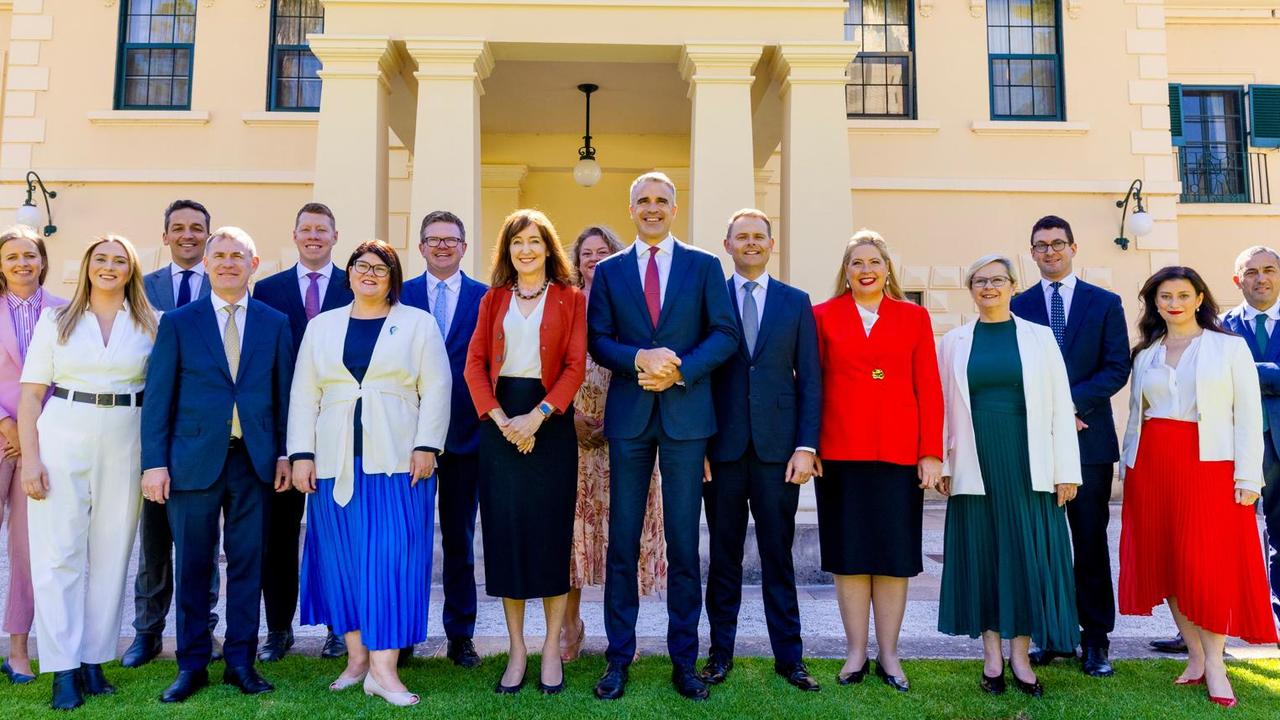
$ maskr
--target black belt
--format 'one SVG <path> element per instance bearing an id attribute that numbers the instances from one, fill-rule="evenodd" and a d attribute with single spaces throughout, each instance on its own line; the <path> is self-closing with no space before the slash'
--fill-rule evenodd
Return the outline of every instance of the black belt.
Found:
<path id="1" fill-rule="evenodd" d="M 76 402 L 84 403 L 106 408 L 117 407 L 141 406 L 143 398 L 142 390 L 135 394 L 86 393 L 55 386 L 52 393 L 54 396 Z"/>

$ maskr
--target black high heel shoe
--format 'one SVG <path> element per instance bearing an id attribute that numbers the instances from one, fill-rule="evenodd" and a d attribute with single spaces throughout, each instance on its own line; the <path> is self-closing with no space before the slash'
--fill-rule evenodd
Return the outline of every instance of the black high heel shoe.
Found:
<path id="1" fill-rule="evenodd" d="M 840 685 L 849 685 L 861 683 L 867 674 L 870 662 L 868 658 L 860 669 L 846 673 L 841 673 L 837 675 L 837 683 Z"/>
<path id="2" fill-rule="evenodd" d="M 1002 662 L 1000 674 L 994 677 L 986 675 L 985 669 L 981 672 L 980 689 L 985 692 L 992 695 L 1001 695 L 1005 693 L 1006 689 L 1003 660 Z"/>
<path id="3" fill-rule="evenodd" d="M 899 692 L 905 693 L 909 691 L 909 683 L 905 677 L 894 676 L 889 674 L 883 667 L 878 658 L 875 664 L 875 673 L 888 686 Z"/>
<path id="4" fill-rule="evenodd" d="M 1044 689 L 1038 677 L 1034 682 L 1028 683 L 1019 679 L 1010 665 L 1010 673 L 1013 677 L 1013 679 L 1016 689 L 1031 697 L 1038 698 L 1043 697 Z"/>

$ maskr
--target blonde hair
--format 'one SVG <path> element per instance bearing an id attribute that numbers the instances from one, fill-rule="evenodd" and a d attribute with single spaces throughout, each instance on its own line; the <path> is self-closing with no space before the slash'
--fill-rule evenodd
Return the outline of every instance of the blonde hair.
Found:
<path id="1" fill-rule="evenodd" d="M 116 234 L 107 234 L 96 238 L 86 249 L 81 260 L 76 290 L 70 302 L 56 311 L 55 317 L 58 330 L 58 343 L 65 345 L 79 320 L 89 308 L 92 286 L 89 276 L 90 260 L 99 246 L 108 243 L 117 243 L 124 249 L 128 262 L 130 275 L 125 288 L 126 307 L 133 323 L 154 339 L 158 324 L 155 312 L 146 297 L 144 288 L 142 271 L 135 248 L 127 238 Z"/>
<path id="2" fill-rule="evenodd" d="M 869 245 L 875 247 L 879 252 L 887 270 L 884 292 L 890 298 L 901 301 L 908 301 L 898 281 L 898 275 L 884 239 L 879 233 L 870 229 L 864 228 L 857 231 L 851 238 L 846 246 L 841 262 L 836 274 L 833 297 L 838 297 L 852 290 L 847 277 L 846 270 L 853 252 L 856 248 Z"/>
<path id="3" fill-rule="evenodd" d="M 739 220 L 743 218 L 754 218 L 763 221 L 766 226 L 766 231 L 769 237 L 772 238 L 771 222 L 767 214 L 760 210 L 755 208 L 744 208 L 737 211 L 730 217 L 726 230 L 726 240 L 730 237 L 733 231 L 734 224 Z"/>
<path id="4" fill-rule="evenodd" d="M 34 244 L 41 259 L 41 269 L 38 275 L 38 285 L 43 288 L 49 269 L 49 264 L 46 246 L 38 233 L 31 227 L 24 225 L 14 225 L 0 232 L 0 252 L 8 242 L 20 239 L 28 240 Z M 7 279 L 0 272 L 0 295 L 4 295 L 9 291 Z"/>
<path id="5" fill-rule="evenodd" d="M 1014 288 L 1018 287 L 1018 280 L 1013 261 L 1009 257 L 999 254 L 988 254 L 979 258 L 972 263 L 966 271 L 965 280 L 965 284 L 966 288 L 970 288 L 972 279 L 975 273 L 981 268 L 993 263 L 1000 263 L 1005 267 Z"/>
<path id="6" fill-rule="evenodd" d="M 256 248 L 256 244 L 252 237 L 243 229 L 235 226 L 222 226 L 211 232 L 206 242 L 205 249 L 205 256 L 207 257 L 215 240 L 222 239 L 229 239 L 240 243 L 248 250 L 251 257 L 259 257 Z"/>

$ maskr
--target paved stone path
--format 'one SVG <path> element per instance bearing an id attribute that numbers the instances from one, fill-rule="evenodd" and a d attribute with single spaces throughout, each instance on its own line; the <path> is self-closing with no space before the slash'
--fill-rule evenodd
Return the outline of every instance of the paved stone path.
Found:
<path id="1" fill-rule="evenodd" d="M 926 504 L 924 526 L 925 573 L 911 581 L 908 606 L 901 637 L 901 653 L 906 658 L 975 658 L 981 655 L 980 640 L 948 637 L 937 632 L 936 625 L 945 507 L 940 501 Z M 836 657 L 844 655 L 844 635 L 832 585 L 802 585 L 799 597 L 807 656 Z M 1170 636 L 1175 627 L 1166 607 L 1159 607 L 1152 617 L 1119 616 L 1112 638 L 1112 658 L 1154 657 L 1146 644 L 1150 639 Z M 759 586 L 747 586 L 739 623 L 738 655 L 770 655 Z M 486 596 L 481 586 L 476 636 L 477 649 L 486 654 L 506 651 L 507 642 L 500 601 Z M 663 594 L 642 599 L 638 625 L 641 653 L 665 654 L 666 613 Z M 586 651 L 604 652 L 604 635 L 601 587 L 585 589 L 582 610 L 588 636 Z M 419 654 L 442 655 L 441 590 L 438 584 L 431 591 L 429 640 L 419 647 Z M 1234 657 L 1280 657 L 1280 650 L 1273 646 L 1248 646 L 1233 640 L 1228 650 Z M 317 653 L 323 638 L 323 628 L 305 627 L 297 629 L 298 651 Z M 132 585 L 136 561 L 131 567 L 121 632 L 122 649 L 132 638 Z M 528 608 L 527 632 L 531 639 L 539 635 L 544 627 L 540 601 L 531 601 Z M 1113 571 L 1118 571 L 1119 503 L 1113 503 L 1110 527 Z M 166 627 L 166 650 L 172 653 L 174 626 L 172 611 Z M 7 554 L 0 551 L 0 587 L 7 585 Z M 704 614 L 701 629 L 704 654 L 708 630 Z M 0 650 L 7 652 L 7 637 L 0 636 Z"/>

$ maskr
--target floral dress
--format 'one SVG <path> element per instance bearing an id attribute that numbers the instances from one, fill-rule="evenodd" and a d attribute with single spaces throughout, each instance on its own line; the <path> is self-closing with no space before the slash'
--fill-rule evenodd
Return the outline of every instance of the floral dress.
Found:
<path id="1" fill-rule="evenodd" d="M 579 439 L 578 483 L 570 569 L 570 584 L 575 588 L 604 584 L 609 525 L 609 456 L 607 443 L 602 442 L 598 447 L 587 447 Z M 646 595 L 665 589 L 667 584 L 667 566 L 659 474 L 654 468 L 641 537 L 638 575 L 640 595 Z M 588 357 L 585 380 L 574 399 L 575 414 L 602 428 L 608 386 L 611 373 Z"/>

